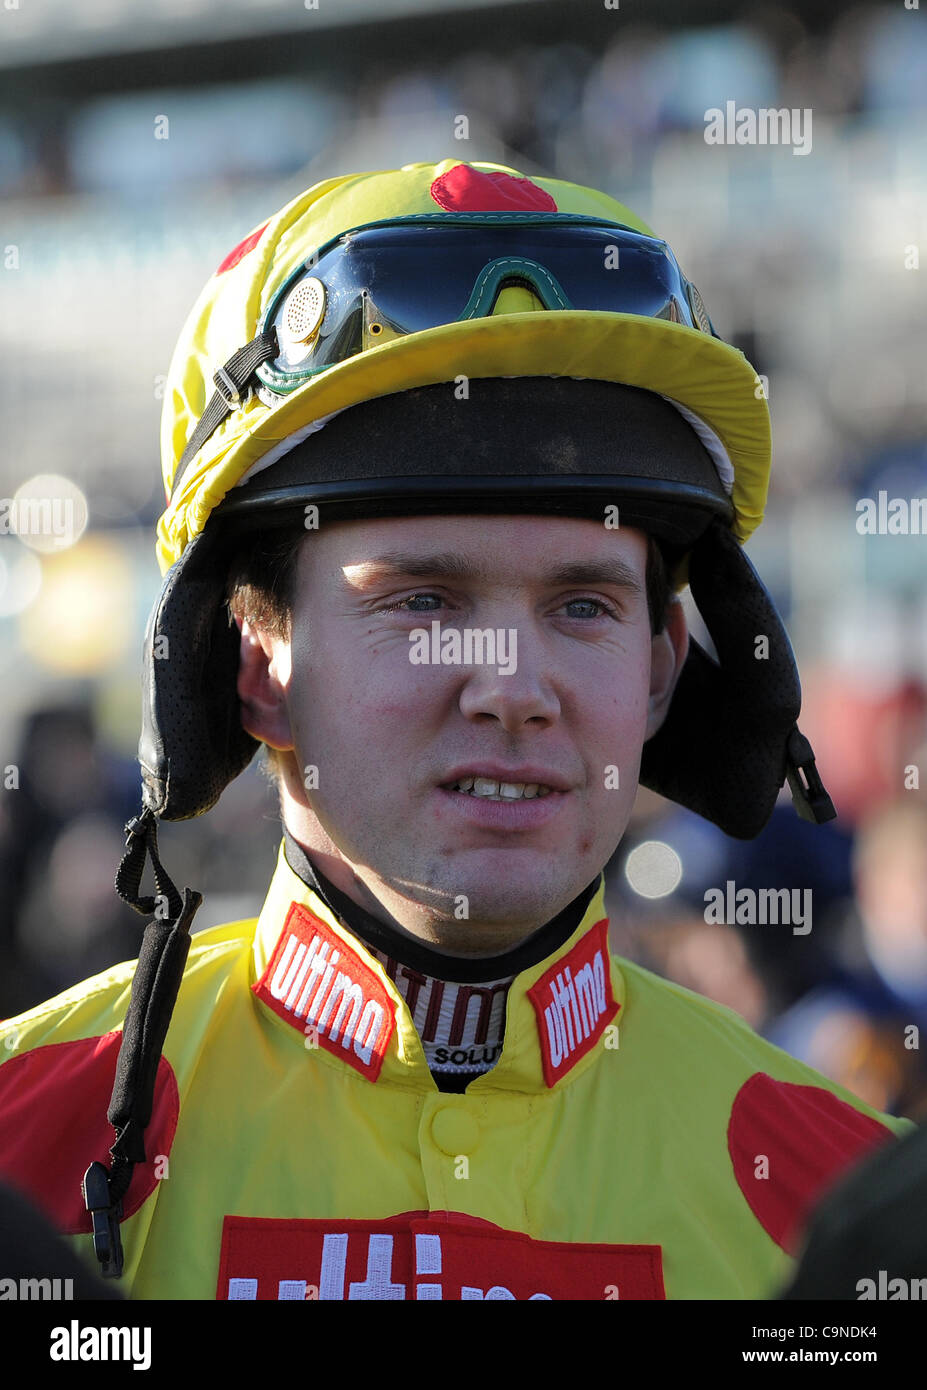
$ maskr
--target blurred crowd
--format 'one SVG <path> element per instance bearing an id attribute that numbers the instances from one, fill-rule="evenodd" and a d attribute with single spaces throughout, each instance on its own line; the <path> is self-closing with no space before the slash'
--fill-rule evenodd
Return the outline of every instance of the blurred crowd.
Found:
<path id="1" fill-rule="evenodd" d="M 9 209 L 4 241 L 22 250 L 22 273 L 10 276 L 0 343 L 11 363 L 0 385 L 7 448 L 0 464 L 0 492 L 10 495 L 31 473 L 53 471 L 74 479 L 89 498 L 90 535 L 124 549 L 131 577 L 104 585 L 132 617 L 118 650 L 70 653 L 65 635 L 49 638 L 48 575 L 62 568 L 71 630 L 83 622 L 116 632 L 95 591 L 82 614 L 65 554 L 34 560 L 12 536 L 0 536 L 0 668 L 9 697 L 0 713 L 0 1017 L 18 1012 L 137 951 L 144 923 L 112 891 L 124 823 L 137 809 L 137 657 L 146 610 L 157 592 L 151 532 L 162 503 L 157 467 L 157 383 L 192 297 L 226 250 L 286 197 L 331 174 L 449 155 L 493 159 L 607 189 L 657 226 L 698 281 L 717 325 L 768 377 L 775 446 L 770 513 L 749 551 L 790 627 L 806 691 L 802 722 L 840 817 L 824 827 L 802 823 L 784 798 L 758 840 L 736 843 L 699 819 L 642 792 L 632 824 L 606 872 L 615 946 L 647 966 L 740 1012 L 754 1028 L 877 1107 L 924 1119 L 927 1111 L 927 879 L 927 539 L 916 536 L 861 537 L 855 528 L 857 496 L 927 494 L 925 335 L 921 277 L 904 266 L 912 244 L 927 255 L 927 38 L 911 10 L 868 4 L 845 9 L 814 32 L 785 6 L 758 4 L 748 22 L 705 28 L 624 24 L 608 44 L 526 42 L 509 55 L 474 44 L 448 61 L 418 52 L 411 27 L 407 64 L 312 70 L 228 85 L 214 72 L 168 92 L 126 91 L 21 109 L 0 98 L 0 189 Z M 204 818 L 161 830 L 163 856 L 174 881 L 206 893 L 196 928 L 257 914 L 281 838 L 274 795 L 256 760 Z M 814 109 L 814 155 L 706 147 L 704 112 L 726 102 Z M 705 921 L 705 892 L 733 881 L 738 887 L 811 890 L 813 928 L 800 936 L 784 925 L 726 926 Z M 654 844 L 678 866 L 677 881 L 656 890 L 627 872 L 634 848 Z M 152 139 L 153 111 L 170 112 L 171 142 Z M 468 113 L 471 138 L 455 145 L 453 120 Z M 56 374 L 55 409 L 46 408 L 49 363 Z"/>
<path id="2" fill-rule="evenodd" d="M 788 803 L 778 805 L 766 830 L 749 844 L 733 843 L 702 821 L 676 810 L 635 827 L 623 841 L 608 877 L 614 941 L 620 951 L 659 973 L 738 1012 L 759 1033 L 879 1109 L 927 1121 L 927 804 L 910 796 L 878 803 L 851 834 L 842 825 L 814 826 L 798 821 Z M 813 914 L 810 933 L 797 935 L 786 921 L 736 925 L 705 920 L 705 892 L 724 887 L 729 880 L 740 889 L 808 889 Z M 689 868 L 684 889 L 665 900 L 643 906 L 620 871 L 641 835 L 678 848 Z"/>
<path id="3" fill-rule="evenodd" d="M 541 41 L 527 4 L 517 43 L 487 42 L 493 26 L 473 24 L 469 43 L 446 40 L 410 13 L 400 44 L 390 35 L 361 44 L 349 25 L 339 50 L 328 49 L 323 72 L 312 61 L 312 30 L 279 42 L 278 75 L 268 80 L 265 53 L 260 79 L 229 83 L 204 51 L 197 81 L 156 89 L 183 127 L 182 151 L 168 163 L 154 142 L 138 145 L 136 117 L 149 121 L 152 92 L 133 90 L 131 64 L 118 63 L 126 90 L 120 93 L 101 58 L 100 71 L 83 102 L 44 95 L 27 110 L 0 99 L 0 194 L 9 197 L 129 190 L 142 194 L 152 184 L 230 183 L 289 174 L 359 130 L 394 130 L 394 122 L 463 113 L 473 125 L 466 139 L 484 132 L 539 170 L 570 170 L 577 181 L 635 183 L 653 173 L 653 157 L 668 134 L 704 129 L 706 109 L 733 102 L 812 109 L 821 120 L 903 118 L 924 110 L 927 50 L 918 20 L 907 7 L 864 2 L 839 8 L 825 24 L 807 24 L 800 7 L 757 0 L 739 22 L 668 26 L 657 14 L 616 14 L 604 44 L 576 12 L 557 41 Z M 268 124 L 276 134 L 272 145 L 264 137 Z M 165 54 L 170 55 L 170 31 L 164 30 Z"/>

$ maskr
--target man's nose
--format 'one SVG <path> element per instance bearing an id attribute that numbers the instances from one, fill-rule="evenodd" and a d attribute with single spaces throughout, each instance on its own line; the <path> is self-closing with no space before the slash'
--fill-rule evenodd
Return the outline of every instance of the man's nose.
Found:
<path id="1" fill-rule="evenodd" d="M 496 659 L 467 665 L 459 699 L 459 708 L 465 717 L 472 720 L 497 719 L 509 733 L 520 733 L 526 725 L 546 725 L 557 721 L 561 712 L 549 656 L 543 643 L 524 624 L 519 626 L 495 630 L 495 651 L 490 653 Z M 486 655 L 486 643 L 481 654 Z"/>

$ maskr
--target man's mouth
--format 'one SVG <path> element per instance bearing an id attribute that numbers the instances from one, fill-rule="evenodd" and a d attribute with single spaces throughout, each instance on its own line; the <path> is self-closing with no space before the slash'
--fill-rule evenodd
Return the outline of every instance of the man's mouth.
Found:
<path id="1" fill-rule="evenodd" d="M 482 777 L 466 777 L 444 785 L 443 790 L 456 791 L 474 797 L 497 801 L 512 801 L 542 798 L 550 794 L 554 789 L 539 783 L 504 782 Z"/>

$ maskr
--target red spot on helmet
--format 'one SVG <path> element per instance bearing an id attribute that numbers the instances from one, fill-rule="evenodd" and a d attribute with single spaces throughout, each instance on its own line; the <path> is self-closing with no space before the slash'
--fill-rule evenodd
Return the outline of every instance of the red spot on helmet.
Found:
<path id="1" fill-rule="evenodd" d="M 242 240 L 224 259 L 216 269 L 215 274 L 219 275 L 232 268 L 240 262 L 246 254 L 256 246 L 267 227 L 268 223 L 266 223 Z"/>
<path id="2" fill-rule="evenodd" d="M 846 1170 L 876 1146 L 896 1136 L 886 1126 L 864 1114 L 821 1087 L 776 1081 L 764 1073 L 756 1073 L 741 1087 L 733 1103 L 728 1129 L 728 1147 L 737 1181 L 753 1213 L 773 1240 L 789 1254 L 796 1254 L 803 1228 L 815 1205 Z"/>
<path id="3" fill-rule="evenodd" d="M 0 1112 L 5 1118 L 0 1134 L 0 1175 L 33 1200 L 62 1231 L 72 1235 L 91 1231 L 92 1224 L 81 1194 L 81 1182 L 90 1163 L 96 1159 L 109 1167 L 109 1151 L 116 1134 L 107 1119 L 122 1033 L 118 1030 L 101 1036 L 38 1047 L 15 1057 L 0 1067 Z M 175 1074 L 163 1055 L 158 1064 L 151 1121 L 145 1132 L 146 1163 L 136 1165 L 123 1205 L 124 1217 L 132 1216 L 154 1190 L 161 1174 L 154 1165 L 171 1152 L 180 1106 Z"/>
<path id="4" fill-rule="evenodd" d="M 526 177 L 518 177 L 499 171 L 482 171 L 462 163 L 435 179 L 430 188 L 432 199 L 446 211 L 538 211 L 557 212 L 557 206 L 550 194 Z"/>

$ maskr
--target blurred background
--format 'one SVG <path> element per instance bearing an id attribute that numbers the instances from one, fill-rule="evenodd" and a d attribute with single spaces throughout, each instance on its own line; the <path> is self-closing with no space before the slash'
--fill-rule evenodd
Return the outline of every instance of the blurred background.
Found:
<path id="1" fill-rule="evenodd" d="M 756 1029 L 882 1109 L 927 1118 L 927 645 L 927 535 L 858 533 L 858 500 L 927 497 L 927 12 L 913 0 L 853 5 L 570 0 L 459 4 L 444 0 L 207 0 L 27 0 L 0 9 L 0 439 L 0 1016 L 9 1016 L 138 951 L 143 921 L 112 892 L 125 821 L 137 809 L 141 639 L 159 585 L 153 531 L 163 503 L 157 432 L 165 374 L 180 326 L 203 284 L 231 246 L 306 186 L 335 174 L 445 158 L 486 159 L 599 187 L 627 203 L 667 239 L 703 294 L 718 332 L 741 348 L 768 383 L 775 461 L 767 520 L 747 548 L 789 625 L 806 691 L 802 723 L 840 817 L 822 828 L 798 821 L 786 794 L 759 840 L 741 843 L 645 792 L 607 874 L 614 943 L 624 954 L 741 1012 Z M 258 913 L 281 834 L 274 797 L 256 762 L 203 818 L 161 830 L 163 856 L 174 880 L 205 892 L 197 929 Z M 812 890 L 813 931 L 707 924 L 704 893 L 731 880 L 740 887 Z M 707 109 L 740 106 L 812 110 L 812 149 L 706 144 Z M 81 535 L 15 535 L 9 503 L 20 494 L 66 495 Z"/>

